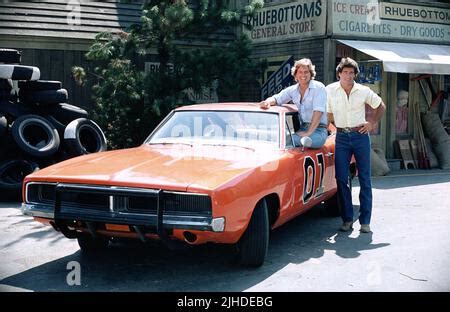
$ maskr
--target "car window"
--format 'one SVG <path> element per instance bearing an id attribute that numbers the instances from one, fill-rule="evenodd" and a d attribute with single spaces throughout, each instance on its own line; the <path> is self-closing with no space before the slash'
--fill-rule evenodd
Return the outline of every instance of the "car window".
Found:
<path id="1" fill-rule="evenodd" d="M 300 128 L 300 124 L 298 118 L 298 114 L 296 113 L 289 113 L 291 114 L 286 114 L 286 121 L 292 133 L 293 133 L 297 132 Z"/>
<path id="2" fill-rule="evenodd" d="M 252 145 L 257 143 L 266 144 L 279 147 L 279 127 L 278 114 L 274 113 L 260 112 L 232 111 L 177 111 L 169 117 L 162 126 L 158 128 L 146 142 L 147 144 L 164 143 L 202 143 L 229 144 L 239 143 Z"/>
<path id="3" fill-rule="evenodd" d="M 288 120 L 286 120 L 286 123 L 285 128 L 286 126 L 285 133 L 285 144 L 286 148 L 290 148 L 294 147 L 294 143 L 293 142 L 291 128 L 293 131 L 293 127 L 289 125 Z"/>

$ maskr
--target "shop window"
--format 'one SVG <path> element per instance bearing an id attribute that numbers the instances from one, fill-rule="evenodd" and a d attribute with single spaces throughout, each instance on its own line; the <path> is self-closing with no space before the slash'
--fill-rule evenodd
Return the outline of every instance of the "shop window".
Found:
<path id="1" fill-rule="evenodd" d="M 397 91 L 396 106 L 395 131 L 396 135 L 401 135 L 408 134 L 408 111 L 409 85 L 409 74 L 398 73 L 397 76 Z"/>
<path id="2" fill-rule="evenodd" d="M 360 72 L 356 79 L 357 82 L 362 84 L 368 87 L 377 94 L 381 97 L 381 83 L 382 79 L 381 66 L 381 62 L 378 60 L 359 60 L 358 63 Z M 380 135 L 381 131 L 380 122 L 378 122 L 370 132 L 371 135 Z M 375 111 L 366 104 L 366 119 L 370 119 L 375 112 Z"/>

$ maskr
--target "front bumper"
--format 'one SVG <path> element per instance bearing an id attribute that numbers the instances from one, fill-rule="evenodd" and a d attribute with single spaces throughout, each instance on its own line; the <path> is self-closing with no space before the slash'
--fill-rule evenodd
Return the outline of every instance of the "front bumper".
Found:
<path id="1" fill-rule="evenodd" d="M 158 219 L 157 214 L 145 214 L 129 213 L 109 211 L 110 212 L 90 210 L 90 211 L 72 206 L 66 206 L 62 205 L 61 210 L 65 212 L 59 218 L 70 220 L 77 220 L 81 221 L 131 225 L 142 226 L 156 226 Z M 202 230 L 200 231 L 215 231 L 213 225 L 219 218 L 196 216 L 182 216 L 163 214 L 163 218 L 162 223 L 164 228 L 171 229 Z M 22 208 L 22 213 L 29 216 L 55 220 L 55 207 L 51 205 L 23 203 Z"/>
<path id="2" fill-rule="evenodd" d="M 139 234 L 140 238 L 145 241 L 146 234 L 152 233 L 156 234 L 170 247 L 173 243 L 168 234 L 176 230 L 189 230 L 215 232 L 223 232 L 225 227 L 225 217 L 213 218 L 210 197 L 203 194 L 183 193 L 153 189 L 133 188 L 113 186 L 89 185 L 59 183 L 54 184 L 31 182 L 26 185 L 26 202 L 23 206 L 23 213 L 35 217 L 49 219 L 51 224 L 69 238 L 76 238 L 79 234 L 77 229 L 86 227 L 94 237 L 98 230 L 102 230 L 108 224 L 127 225 Z M 40 187 L 45 185 L 45 191 Z"/>

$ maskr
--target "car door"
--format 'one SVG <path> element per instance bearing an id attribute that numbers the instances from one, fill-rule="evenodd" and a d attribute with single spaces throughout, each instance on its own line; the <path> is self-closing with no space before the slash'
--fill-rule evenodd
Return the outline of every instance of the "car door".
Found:
<path id="1" fill-rule="evenodd" d="M 296 113 L 287 113 L 285 117 L 286 121 L 286 147 L 292 155 L 293 159 L 295 178 L 293 179 L 294 195 L 294 207 L 300 211 L 309 209 L 322 201 L 329 196 L 330 193 L 334 193 L 336 186 L 334 175 L 334 135 L 329 136 L 324 146 L 318 149 L 295 147 L 291 138 L 292 134 L 298 131 L 299 125 Z"/>

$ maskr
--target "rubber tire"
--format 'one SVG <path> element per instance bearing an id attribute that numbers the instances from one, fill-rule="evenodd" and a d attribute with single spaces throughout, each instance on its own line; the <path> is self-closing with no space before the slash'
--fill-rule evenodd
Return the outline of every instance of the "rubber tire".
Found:
<path id="1" fill-rule="evenodd" d="M 0 90 L 0 101 L 14 101 L 15 99 L 15 93 L 11 90 Z"/>
<path id="2" fill-rule="evenodd" d="M 66 89 L 58 89 L 60 90 L 55 90 L 33 91 L 28 92 L 21 90 L 19 92 L 19 98 L 23 101 L 29 103 L 52 104 L 63 103 L 67 102 L 68 98 L 68 93 Z"/>
<path id="3" fill-rule="evenodd" d="M 17 50 L 13 49 L 0 49 L 0 63 L 13 64 L 19 64 L 21 61 L 21 55 Z"/>
<path id="4" fill-rule="evenodd" d="M 18 81 L 18 86 L 20 90 L 24 90 L 26 92 L 37 91 L 58 90 L 62 88 L 62 84 L 61 81 L 53 81 L 41 80 L 37 80 L 35 81 Z"/>
<path id="5" fill-rule="evenodd" d="M 27 105 L 23 103 L 19 102 L 15 102 L 4 100 L 0 100 L 0 112 L 2 112 L 12 116 L 12 117 L 17 118 L 22 115 L 35 113 L 33 109 Z"/>
<path id="6" fill-rule="evenodd" d="M 16 119 L 13 124 L 11 130 L 12 135 L 16 143 L 22 150 L 31 155 L 38 157 L 45 157 L 50 156 L 56 153 L 59 147 L 60 143 L 60 137 L 57 130 L 48 120 L 43 117 L 36 115 L 31 114 L 27 115 L 23 115 Z M 32 125 L 37 126 L 44 130 L 47 135 L 48 140 L 46 145 L 42 147 L 37 147 L 28 142 L 25 136 L 24 132 L 25 128 Z"/>
<path id="7" fill-rule="evenodd" d="M 104 250 L 108 247 L 109 243 L 109 239 L 103 237 L 99 237 L 95 238 L 91 235 L 86 233 L 80 233 L 78 237 L 77 238 L 78 243 L 82 253 L 86 255 L 93 255 L 99 253 L 99 252 Z"/>
<path id="8" fill-rule="evenodd" d="M 107 147 L 106 139 L 104 134 L 100 127 L 94 122 L 92 120 L 84 118 L 78 118 L 69 123 L 66 127 L 64 134 L 64 141 L 68 152 L 72 157 L 86 154 L 98 152 L 105 151 Z"/>
<path id="9" fill-rule="evenodd" d="M 10 65 L 0 64 L 0 77 L 1 79 L 24 80 L 38 80 L 40 77 L 40 72 L 39 68 L 31 66 L 15 65 Z"/>
<path id="10" fill-rule="evenodd" d="M 259 267 L 263 264 L 268 251 L 269 235 L 269 223 L 268 208 L 265 199 L 262 199 L 256 206 L 253 212 L 251 219 L 245 232 L 236 245 L 237 252 L 235 261 L 239 265 L 247 267 Z"/>
<path id="11" fill-rule="evenodd" d="M 58 104 L 53 106 L 48 110 L 49 114 L 53 115 L 56 119 L 65 125 L 67 125 L 74 120 L 80 118 L 88 118 L 88 112 L 85 110 L 77 106 L 65 103 L 60 103 Z"/>
<path id="12" fill-rule="evenodd" d="M 0 164 L 0 189 L 3 196 L 0 197 L 12 200 L 21 200 L 22 183 L 24 178 L 28 175 L 38 170 L 39 170 L 39 166 L 35 163 L 31 161 L 23 160 L 10 160 L 4 162 Z"/>
<path id="13" fill-rule="evenodd" d="M 3 142 L 3 137 L 7 134 L 8 126 L 8 122 L 6 116 L 3 115 L 1 111 L 0 112 L 0 141 Z M 1 148 L 3 148 L 2 146 Z"/>
<path id="14" fill-rule="evenodd" d="M 63 137 L 66 126 L 54 117 L 55 116 L 49 115 L 45 115 L 47 116 L 44 116 L 57 130 L 61 138 L 62 137 Z"/>
<path id="15" fill-rule="evenodd" d="M 11 79 L 0 79 L 0 91 L 11 91 L 13 87 L 13 84 Z"/>

